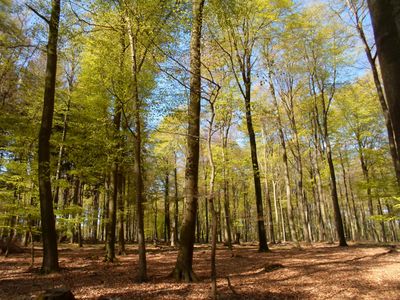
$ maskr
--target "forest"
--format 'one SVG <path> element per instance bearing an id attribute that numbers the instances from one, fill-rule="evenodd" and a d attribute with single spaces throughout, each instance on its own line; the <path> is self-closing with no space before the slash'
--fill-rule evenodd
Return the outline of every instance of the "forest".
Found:
<path id="1" fill-rule="evenodd" d="M 400 24 L 400 1 L 393 0 L 0 0 L 0 299 L 384 299 L 400 299 Z"/>

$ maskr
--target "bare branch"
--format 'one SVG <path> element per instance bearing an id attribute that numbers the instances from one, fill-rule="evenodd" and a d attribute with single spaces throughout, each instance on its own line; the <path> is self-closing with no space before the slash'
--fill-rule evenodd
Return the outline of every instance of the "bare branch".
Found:
<path id="1" fill-rule="evenodd" d="M 27 7 L 39 17 L 45 21 L 48 25 L 50 25 L 50 21 L 43 15 L 40 13 L 34 8 L 30 5 L 29 4 L 25 4 Z"/>

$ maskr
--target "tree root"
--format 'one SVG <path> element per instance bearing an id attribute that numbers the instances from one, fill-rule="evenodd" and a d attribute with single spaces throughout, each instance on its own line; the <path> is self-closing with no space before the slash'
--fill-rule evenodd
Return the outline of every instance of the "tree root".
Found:
<path id="1" fill-rule="evenodd" d="M 198 282 L 199 280 L 195 273 L 194 274 L 193 270 L 183 270 L 176 267 L 175 268 L 171 274 L 171 275 L 174 279 L 178 281 L 191 282 Z"/>

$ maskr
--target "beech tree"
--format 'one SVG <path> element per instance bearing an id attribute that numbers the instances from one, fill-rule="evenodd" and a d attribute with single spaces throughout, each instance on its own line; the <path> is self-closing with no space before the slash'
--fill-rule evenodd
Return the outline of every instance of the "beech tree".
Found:
<path id="1" fill-rule="evenodd" d="M 42 117 L 39 135 L 38 160 L 38 167 L 40 206 L 42 227 L 43 247 L 43 256 L 42 271 L 48 273 L 57 271 L 59 270 L 55 219 L 53 207 L 53 201 L 51 185 L 50 158 L 50 139 L 53 121 L 54 105 L 57 65 L 57 56 L 58 36 L 60 13 L 60 0 L 53 0 L 50 20 L 48 20 L 33 9 L 34 12 L 48 23 L 49 28 L 47 50 L 46 76 L 45 83 L 44 99 Z"/>
<path id="2" fill-rule="evenodd" d="M 376 45 L 385 91 L 386 99 L 390 117 L 397 153 L 397 157 L 400 157 L 400 122 L 399 118 L 400 104 L 399 100 L 400 94 L 400 89 L 398 85 L 400 74 L 400 59 L 398 54 L 400 47 L 400 28 L 398 12 L 400 8 L 400 4 L 396 1 L 392 0 L 381 1 L 367 0 L 373 26 Z"/>
<path id="3" fill-rule="evenodd" d="M 188 111 L 188 125 L 187 148 L 185 179 L 185 187 L 186 191 L 185 198 L 185 208 L 180 233 L 180 243 L 178 255 L 174 271 L 174 275 L 177 280 L 193 281 L 197 279 L 192 269 L 193 251 L 195 236 L 195 226 L 198 203 L 198 175 L 200 132 L 200 111 L 201 89 L 201 35 L 203 14 L 204 0 L 192 0 L 192 6 L 193 20 L 191 32 L 190 53 L 190 99 Z"/>

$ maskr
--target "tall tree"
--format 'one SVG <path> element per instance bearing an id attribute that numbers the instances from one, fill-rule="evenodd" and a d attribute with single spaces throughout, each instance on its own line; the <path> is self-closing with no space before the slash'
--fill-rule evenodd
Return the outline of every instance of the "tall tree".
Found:
<path id="1" fill-rule="evenodd" d="M 380 64 L 382 77 L 384 85 L 387 104 L 389 111 L 390 119 L 393 129 L 394 137 L 397 153 L 397 157 L 400 157 L 400 84 L 399 86 L 400 78 L 400 19 L 399 15 L 400 9 L 400 3 L 396 0 L 368 0 L 368 4 L 372 21 L 378 56 Z"/>
<path id="2" fill-rule="evenodd" d="M 47 59 L 43 109 L 39 135 L 38 160 L 39 188 L 43 246 L 43 254 L 42 271 L 48 273 L 58 271 L 59 267 L 58 260 L 57 240 L 55 224 L 55 217 L 53 207 L 51 183 L 50 160 L 50 142 L 53 120 L 57 67 L 57 55 L 58 37 L 60 13 L 60 0 L 53 0 L 50 20 L 45 19 L 49 27 L 47 50 Z"/>
<path id="3" fill-rule="evenodd" d="M 364 47 L 364 51 L 370 65 L 378 97 L 385 120 L 389 144 L 398 184 L 400 185 L 400 159 L 396 145 L 391 118 L 388 107 L 383 88 L 379 74 L 376 53 L 373 52 L 373 48 L 368 41 L 367 36 L 365 32 L 364 25 L 365 20 L 368 13 L 367 4 L 365 0 L 346 0 L 347 7 L 350 12 L 351 18 L 361 41 Z"/>
<path id="4" fill-rule="evenodd" d="M 245 116 L 250 145 L 251 155 L 257 214 L 257 223 L 259 242 L 259 251 L 268 251 L 268 249 L 264 219 L 260 173 L 257 152 L 256 136 L 253 123 L 251 98 L 252 86 L 252 74 L 254 70 L 255 62 L 256 43 L 263 31 L 271 21 L 266 12 L 271 8 L 258 5 L 259 3 L 251 1 L 240 3 L 234 0 L 227 3 L 215 3 L 220 25 L 225 32 L 227 42 L 215 40 L 221 49 L 227 56 L 227 63 L 231 69 L 244 101 L 245 107 Z M 233 19 L 232 15 L 236 16 Z"/>
<path id="5" fill-rule="evenodd" d="M 180 245 L 177 259 L 174 271 L 173 270 L 174 277 L 178 280 L 192 281 L 197 279 L 192 269 L 193 253 L 195 234 L 195 227 L 198 203 L 198 179 L 199 157 L 200 114 L 201 86 L 201 37 L 203 10 L 205 0 L 192 0 L 192 11 L 193 17 L 191 33 L 190 50 L 190 69 L 191 73 L 190 80 L 190 98 L 188 112 L 188 125 L 187 148 L 185 183 L 186 194 L 185 201 L 185 209 L 180 234 Z"/>

